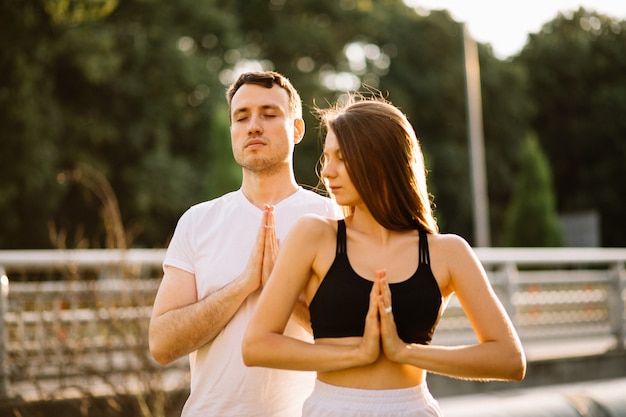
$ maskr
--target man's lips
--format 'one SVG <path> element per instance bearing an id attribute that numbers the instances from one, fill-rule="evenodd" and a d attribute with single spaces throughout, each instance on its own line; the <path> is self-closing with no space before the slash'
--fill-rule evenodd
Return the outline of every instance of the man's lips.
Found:
<path id="1" fill-rule="evenodd" d="M 267 145 L 265 144 L 267 143 L 263 140 L 254 138 L 256 139 L 251 139 L 245 144 L 245 148 L 251 148 L 249 147 L 255 148 L 263 146 Z"/>

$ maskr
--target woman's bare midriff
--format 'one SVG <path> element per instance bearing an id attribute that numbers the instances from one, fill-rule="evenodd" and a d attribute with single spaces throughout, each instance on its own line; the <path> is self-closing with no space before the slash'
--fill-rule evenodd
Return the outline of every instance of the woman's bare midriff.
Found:
<path id="1" fill-rule="evenodd" d="M 425 375 L 425 371 L 410 365 L 395 363 L 386 358 L 382 350 L 379 358 L 373 363 L 366 366 L 335 371 L 319 372 L 317 374 L 318 379 L 323 382 L 331 385 L 354 388 L 365 389 L 392 389 L 407 388 L 419 385 L 424 381 Z M 347 337 L 345 338 L 324 338 L 316 339 L 315 344 L 354 344 L 360 342 L 361 337 Z"/>

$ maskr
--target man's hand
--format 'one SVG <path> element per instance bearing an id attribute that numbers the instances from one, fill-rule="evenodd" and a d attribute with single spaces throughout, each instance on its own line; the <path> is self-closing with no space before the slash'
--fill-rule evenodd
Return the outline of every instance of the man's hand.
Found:
<path id="1" fill-rule="evenodd" d="M 263 285 L 268 279 L 274 264 L 278 250 L 278 244 L 275 232 L 274 215 L 274 206 L 266 205 L 263 213 L 263 217 L 257 233 L 256 240 L 246 267 L 238 279 L 242 281 L 248 289 L 248 292 L 251 293 Z"/>
<path id="2" fill-rule="evenodd" d="M 274 212 L 274 207 L 266 204 L 264 212 L 264 221 L 265 235 L 261 277 L 261 285 L 265 284 L 269 278 L 275 263 L 278 254 L 279 244 L 276 234 Z"/>

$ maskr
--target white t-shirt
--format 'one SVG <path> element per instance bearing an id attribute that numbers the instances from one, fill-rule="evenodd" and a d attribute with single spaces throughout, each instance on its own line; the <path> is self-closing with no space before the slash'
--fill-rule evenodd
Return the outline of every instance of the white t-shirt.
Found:
<path id="1" fill-rule="evenodd" d="M 302 404 L 312 391 L 315 377 L 314 372 L 288 371 L 244 366 L 241 354 L 242 338 L 261 291 L 257 291 L 249 296 L 227 325 L 213 341 L 189 355 L 191 374 L 190 395 L 181 414 L 185 417 L 215 416 L 224 417 L 292 417 L 301 415 Z M 227 285 L 242 273 L 250 256 L 262 218 L 263 212 L 247 200 L 242 191 L 238 190 L 216 199 L 198 204 L 192 207 L 181 216 L 167 251 L 164 264 L 195 274 L 198 296 L 201 299 Z M 336 207 L 332 201 L 313 192 L 300 188 L 297 192 L 275 205 L 275 221 L 277 238 L 282 242 L 290 228 L 301 215 L 310 213 L 337 218 Z M 285 332 L 291 336 L 312 341 L 312 337 L 297 324 L 290 322 Z"/>

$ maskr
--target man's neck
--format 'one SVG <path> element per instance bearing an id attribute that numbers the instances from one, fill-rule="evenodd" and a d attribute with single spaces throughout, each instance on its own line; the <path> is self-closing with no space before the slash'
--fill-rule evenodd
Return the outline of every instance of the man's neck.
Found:
<path id="1" fill-rule="evenodd" d="M 252 204 L 260 208 L 267 204 L 275 205 L 281 201 L 295 193 L 300 188 L 292 175 L 282 175 L 260 176 L 251 174 L 247 175 L 244 172 L 244 177 L 241 188 L 244 195 Z"/>

